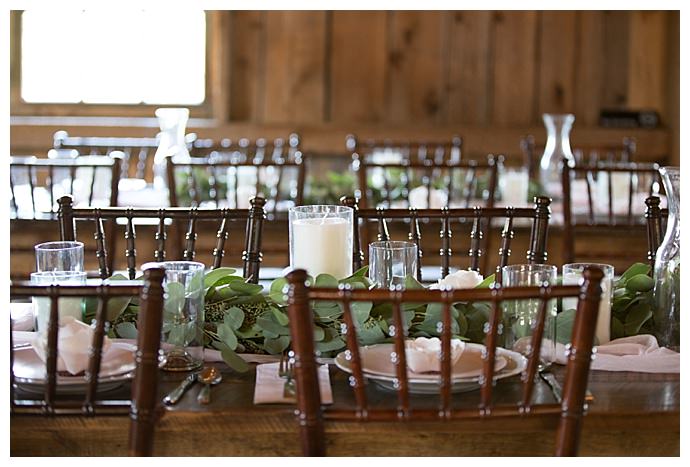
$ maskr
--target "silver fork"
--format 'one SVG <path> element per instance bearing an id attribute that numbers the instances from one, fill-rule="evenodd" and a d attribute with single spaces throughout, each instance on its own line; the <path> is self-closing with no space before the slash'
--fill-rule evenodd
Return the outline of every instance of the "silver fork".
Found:
<path id="1" fill-rule="evenodd" d="M 295 383 L 293 377 L 294 362 L 291 356 L 288 356 L 286 360 L 285 373 L 286 381 L 283 388 L 283 398 L 293 398 L 295 395 Z"/>

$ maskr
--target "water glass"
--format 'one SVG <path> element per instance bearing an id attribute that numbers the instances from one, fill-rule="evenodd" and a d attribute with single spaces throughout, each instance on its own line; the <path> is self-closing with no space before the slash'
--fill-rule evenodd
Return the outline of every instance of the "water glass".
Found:
<path id="1" fill-rule="evenodd" d="M 170 371 L 189 371 L 199 369 L 203 364 L 204 353 L 203 348 L 204 306 L 204 264 L 198 262 L 182 261 L 171 261 L 156 263 L 147 263 L 142 266 L 142 271 L 151 267 L 161 267 L 165 269 L 164 285 L 165 295 L 162 335 L 163 342 L 169 344 L 164 347 L 166 354 L 166 359 L 163 369 Z"/>
<path id="2" fill-rule="evenodd" d="M 86 285 L 86 272 L 76 271 L 44 271 L 31 273 L 30 278 L 31 284 L 40 285 Z M 64 317 L 69 316 L 83 322 L 84 302 L 82 298 L 70 298 L 58 298 L 58 323 L 60 324 Z M 33 297 L 32 300 L 34 310 L 35 328 L 38 333 L 47 330 L 50 316 L 51 300 L 46 297 Z"/>
<path id="3" fill-rule="evenodd" d="M 613 288 L 614 268 L 612 265 L 596 263 L 572 263 L 568 264 L 564 264 L 562 269 L 563 275 L 563 285 L 581 285 L 583 281 L 583 272 L 586 267 L 596 267 L 602 269 L 604 276 L 601 282 L 602 293 L 600 302 L 595 335 L 597 345 L 608 343 L 610 339 L 611 308 Z M 562 301 L 563 311 L 577 308 L 577 298 L 567 298 Z"/>
<path id="4" fill-rule="evenodd" d="M 37 272 L 52 271 L 84 271 L 84 243 L 75 241 L 53 241 L 39 244 L 35 246 L 36 264 Z"/>
<path id="5" fill-rule="evenodd" d="M 312 205 L 289 208 L 289 217 L 290 265 L 292 269 L 305 269 L 310 276 L 315 277 L 321 274 L 328 274 L 338 279 L 342 279 L 352 275 L 353 241 L 353 209 L 345 206 L 329 205 Z"/>
<path id="6" fill-rule="evenodd" d="M 417 270 L 418 252 L 417 245 L 411 242 L 397 241 L 380 241 L 369 244 L 369 260 L 370 264 L 369 273 L 369 278 L 375 283 L 377 288 L 388 288 L 399 285 L 404 286 L 406 276 L 411 276 L 417 279 Z"/>
<path id="7" fill-rule="evenodd" d="M 531 341 L 536 326 L 541 300 L 537 298 L 510 300 L 503 301 L 504 325 L 504 347 L 520 353 L 528 357 L 531 351 Z M 557 280 L 557 267 L 552 265 L 521 264 L 517 265 L 504 266 L 502 270 L 503 287 L 517 287 L 540 286 L 546 284 L 555 285 Z M 556 299 L 547 301 L 543 335 L 541 344 L 539 369 L 543 370 L 550 366 L 556 359 Z"/>

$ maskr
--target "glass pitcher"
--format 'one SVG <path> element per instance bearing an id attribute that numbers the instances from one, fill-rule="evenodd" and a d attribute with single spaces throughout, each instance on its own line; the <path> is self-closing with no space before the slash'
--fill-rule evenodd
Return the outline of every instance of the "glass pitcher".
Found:
<path id="1" fill-rule="evenodd" d="M 553 202 L 562 201 L 563 197 L 562 188 L 561 165 L 562 159 L 567 159 L 571 164 L 574 163 L 574 157 L 570 145 L 569 135 L 575 119 L 574 114 L 543 114 L 543 119 L 547 132 L 547 140 L 540 164 L 540 181 L 542 188 L 542 192 L 551 198 Z"/>
<path id="2" fill-rule="evenodd" d="M 662 167 L 660 171 L 667 196 L 669 213 L 666 232 L 663 240 L 656 254 L 654 273 L 655 284 L 654 291 L 654 299 L 655 303 L 653 319 L 653 325 L 654 333 L 660 346 L 663 346 L 680 351 L 680 167 Z"/>

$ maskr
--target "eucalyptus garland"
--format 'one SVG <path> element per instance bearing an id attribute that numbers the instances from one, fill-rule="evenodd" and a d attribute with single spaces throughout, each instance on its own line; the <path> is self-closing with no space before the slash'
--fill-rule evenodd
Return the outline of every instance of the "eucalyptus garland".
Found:
<path id="1" fill-rule="evenodd" d="M 224 361 L 236 371 L 246 371 L 248 367 L 237 353 L 280 354 L 291 345 L 285 291 L 287 279 L 278 277 L 265 292 L 262 285 L 249 283 L 232 268 L 219 268 L 206 273 L 203 284 L 205 300 L 204 346 L 219 350 Z M 647 332 L 651 322 L 653 281 L 649 276 L 649 266 L 639 263 L 630 268 L 614 283 L 611 326 L 611 339 Z M 313 314 L 315 349 L 323 357 L 333 356 L 345 349 L 346 343 L 342 334 L 343 320 L 343 308 L 338 302 L 314 301 L 311 306 Z M 390 332 L 393 323 L 393 308 L 390 303 L 352 302 L 350 307 L 358 329 L 359 343 L 365 346 L 393 341 Z M 481 302 L 458 302 L 451 307 L 452 316 L 451 325 L 452 337 L 471 342 L 483 342 L 485 325 L 490 315 L 490 304 Z M 403 303 L 401 308 L 409 337 L 440 337 L 441 303 Z M 136 320 L 139 309 L 138 299 L 134 297 L 110 301 L 108 305 L 109 337 L 136 338 Z M 348 277 L 339 280 L 327 273 L 308 278 L 308 283 L 320 287 L 336 288 L 341 284 L 348 284 L 355 289 L 369 289 L 373 285 L 366 276 L 368 267 L 364 267 Z M 569 342 L 575 310 L 564 310 L 557 315 L 557 341 L 564 343 Z M 167 318 L 163 330 L 169 343 L 182 343 L 188 333 L 197 331 L 186 324 L 171 324 Z M 165 310 L 166 318 L 175 306 L 174 301 L 185 298 L 168 287 Z M 405 289 L 423 289 L 423 285 L 411 277 L 406 277 Z M 476 287 L 489 287 L 494 281 L 493 274 Z M 87 306 L 86 322 L 95 309 L 95 303 Z M 117 274 L 111 280 L 126 279 Z"/>

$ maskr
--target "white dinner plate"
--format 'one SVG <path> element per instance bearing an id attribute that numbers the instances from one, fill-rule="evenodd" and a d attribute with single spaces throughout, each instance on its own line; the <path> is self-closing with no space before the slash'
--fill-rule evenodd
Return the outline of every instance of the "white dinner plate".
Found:
<path id="1" fill-rule="evenodd" d="M 113 389 L 121 385 L 126 381 L 132 379 L 134 375 L 136 346 L 132 344 L 123 342 L 111 342 L 110 346 L 103 356 L 99 376 L 99 383 L 98 388 L 99 392 Z M 27 347 L 15 350 L 13 367 L 17 386 L 25 391 L 35 393 L 43 393 L 46 380 L 45 375 L 45 363 L 41 360 L 32 347 Z M 57 394 L 73 394 L 86 393 L 87 383 L 84 376 L 67 376 L 57 375 Z"/>
<path id="2" fill-rule="evenodd" d="M 393 350 L 393 344 L 378 344 L 360 348 L 364 376 L 385 389 L 396 390 L 395 384 L 397 380 L 394 363 L 392 363 L 390 355 Z M 481 352 L 484 348 L 483 344 L 467 344 L 463 353 L 452 369 L 452 392 L 462 392 L 469 391 L 479 388 L 479 380 L 482 370 Z M 500 379 L 519 374 L 527 367 L 527 359 L 519 353 L 501 348 L 497 348 L 496 362 L 494 378 Z M 440 373 L 416 373 L 408 369 L 408 378 L 409 392 L 417 394 L 438 394 L 440 385 Z M 338 353 L 334 361 L 337 367 L 346 372 L 352 373 L 350 362 L 346 358 L 346 351 Z"/>

